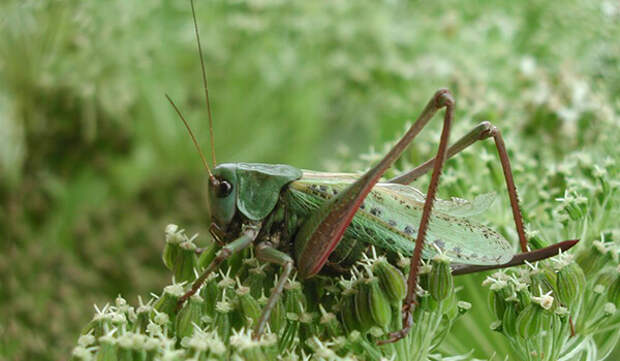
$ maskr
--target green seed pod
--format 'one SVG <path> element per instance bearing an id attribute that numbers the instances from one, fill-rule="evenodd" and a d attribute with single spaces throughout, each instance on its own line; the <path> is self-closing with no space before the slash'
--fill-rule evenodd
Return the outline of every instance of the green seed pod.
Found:
<path id="1" fill-rule="evenodd" d="M 173 268 L 172 270 L 176 280 L 181 282 L 184 281 L 190 281 L 195 279 L 195 275 L 194 270 L 197 264 L 196 259 L 196 247 L 194 243 L 190 241 L 185 241 L 179 244 L 179 250 L 176 255 L 176 259 L 174 261 Z"/>
<path id="2" fill-rule="evenodd" d="M 444 313 L 449 320 L 453 320 L 457 318 L 459 316 L 458 301 L 457 297 L 455 292 L 451 292 L 447 298 L 448 299 L 445 299 L 443 303 L 444 305 L 443 310 L 444 308 Z"/>
<path id="3" fill-rule="evenodd" d="M 368 281 L 369 285 L 368 294 L 368 301 L 370 308 L 372 317 L 376 325 L 382 328 L 384 328 L 388 326 L 391 320 L 392 311 L 391 310 L 390 301 L 386 294 L 382 291 L 377 278 L 373 278 Z"/>
<path id="4" fill-rule="evenodd" d="M 431 312 L 437 310 L 439 306 L 439 302 L 434 299 L 428 292 L 426 292 L 418 297 L 418 301 L 419 305 L 414 309 L 414 320 L 418 320 L 421 314 L 425 312 Z"/>
<path id="5" fill-rule="evenodd" d="M 296 281 L 292 281 L 285 284 L 285 294 L 286 298 L 285 302 L 286 314 L 294 314 L 298 316 L 307 308 L 306 298 L 302 291 L 300 283 Z"/>
<path id="6" fill-rule="evenodd" d="M 552 279 L 549 278 L 549 273 L 541 270 L 537 270 L 530 274 L 531 285 L 531 289 L 534 294 L 541 292 L 544 294 L 554 289 L 555 277 Z"/>
<path id="7" fill-rule="evenodd" d="M 173 243 L 167 242 L 164 247 L 162 255 L 162 260 L 164 264 L 171 272 L 174 268 L 175 261 L 180 250 L 179 243 Z"/>
<path id="8" fill-rule="evenodd" d="M 594 241 L 592 247 L 583 249 L 578 253 L 576 257 L 576 261 L 582 269 L 586 275 L 592 275 L 596 273 L 606 265 L 608 261 L 610 261 L 611 257 L 602 242 L 598 241 Z"/>
<path id="9" fill-rule="evenodd" d="M 356 316 L 359 322 L 361 327 L 360 331 L 367 331 L 370 327 L 374 326 L 375 322 L 372 316 L 371 312 L 371 307 L 369 301 L 370 285 L 365 282 L 359 282 L 357 286 L 358 292 L 355 296 L 354 299 Z"/>
<path id="10" fill-rule="evenodd" d="M 532 250 L 536 250 L 541 249 L 545 247 L 550 246 L 549 242 L 543 240 L 540 236 L 536 235 L 534 236 L 529 238 L 528 243 L 530 246 Z"/>
<path id="11" fill-rule="evenodd" d="M 449 258 L 442 256 L 436 256 L 432 261 L 433 267 L 429 276 L 429 291 L 432 297 L 437 301 L 441 301 L 447 298 L 453 290 L 453 279 L 451 272 Z"/>
<path id="12" fill-rule="evenodd" d="M 607 295 L 608 299 L 608 301 L 612 303 L 618 308 L 620 308 L 620 278 L 618 275 L 618 269 L 615 270 L 616 275 L 615 279 L 612 283 L 610 287 Z"/>
<path id="13" fill-rule="evenodd" d="M 256 324 L 261 314 L 261 307 L 256 299 L 251 296 L 249 287 L 240 287 L 237 291 L 238 298 L 239 302 L 239 307 L 244 319 L 246 323 L 249 318 L 251 325 Z"/>
<path id="14" fill-rule="evenodd" d="M 217 298 L 220 291 L 214 277 L 207 280 L 205 284 L 200 291 L 200 296 L 204 299 L 203 306 L 203 312 L 210 317 L 214 317 L 215 307 L 217 302 Z"/>
<path id="15" fill-rule="evenodd" d="M 188 304 L 179 311 L 176 320 L 176 328 L 177 338 L 181 339 L 184 337 L 190 337 L 194 332 L 194 323 L 200 327 L 203 305 L 203 299 L 198 295 L 192 295 L 188 301 Z"/>
<path id="16" fill-rule="evenodd" d="M 373 273 L 378 277 L 380 286 L 383 291 L 391 303 L 400 303 L 406 294 L 406 288 L 407 286 L 405 280 L 401 271 L 387 262 L 388 261 L 377 261 L 373 268 Z"/>
<path id="17" fill-rule="evenodd" d="M 517 305 L 513 302 L 509 302 L 506 306 L 502 320 L 502 327 L 503 331 L 507 336 L 512 338 L 516 336 L 517 328 L 517 319 L 518 315 L 517 310 Z"/>
<path id="18" fill-rule="evenodd" d="M 581 296 L 585 286 L 585 275 L 580 267 L 575 263 L 569 263 L 560 269 L 557 274 L 557 280 L 556 295 L 561 303 L 569 308 L 573 306 L 576 300 Z"/>
<path id="19" fill-rule="evenodd" d="M 550 329 L 553 319 L 553 314 L 546 310 L 536 303 L 534 302 L 529 305 L 517 316 L 516 323 L 516 331 L 518 335 L 524 338 L 536 337 L 541 331 Z"/>
<path id="20" fill-rule="evenodd" d="M 497 283 L 491 286 L 491 292 L 489 292 L 489 296 L 488 300 L 490 309 L 491 309 L 497 318 L 501 320 L 503 317 L 507 304 L 506 298 L 510 297 L 511 295 L 510 287 L 504 283 Z"/>
<path id="21" fill-rule="evenodd" d="M 355 331 L 361 331 L 362 327 L 357 317 L 355 310 L 355 296 L 356 290 L 349 290 L 343 297 L 341 305 L 340 316 L 343 324 L 348 333 Z"/>
<path id="22" fill-rule="evenodd" d="M 149 316 L 152 312 L 152 307 L 149 303 L 145 305 L 142 305 L 137 308 L 136 313 L 136 320 L 134 323 L 133 331 L 139 333 L 144 332 L 149 322 Z"/>
<path id="23" fill-rule="evenodd" d="M 174 224 L 167 225 L 165 230 L 166 236 L 166 243 L 162 255 L 162 259 L 164 264 L 169 270 L 173 269 L 179 248 L 179 244 L 183 241 L 184 237 L 183 238 L 182 232 L 178 232 L 178 226 Z"/>
<path id="24" fill-rule="evenodd" d="M 217 302 L 213 324 L 217 326 L 216 331 L 221 340 L 228 340 L 230 336 L 231 332 L 231 326 L 230 313 L 233 308 L 231 304 L 225 298 L 225 293 L 222 301 Z"/>
<path id="25" fill-rule="evenodd" d="M 604 271 L 597 277 L 597 278 L 594 284 L 595 285 L 600 285 L 604 286 L 605 289 L 608 290 L 615 284 L 618 279 L 618 271 L 615 269 L 608 269 Z M 608 293 L 609 295 L 609 290 Z"/>
<path id="26" fill-rule="evenodd" d="M 247 284 L 250 289 L 251 295 L 257 299 L 261 297 L 261 293 L 265 286 L 266 275 L 263 267 L 258 267 L 250 268 L 248 272 L 248 276 L 244 283 Z"/>
<path id="27" fill-rule="evenodd" d="M 343 331 L 341 325 L 337 320 L 335 313 L 328 312 L 324 309 L 322 305 L 318 305 L 321 313 L 320 324 L 325 329 L 327 334 L 333 338 L 343 335 Z"/>
<path id="28" fill-rule="evenodd" d="M 428 291 L 429 289 L 429 282 L 430 274 L 432 270 L 432 265 L 429 263 L 425 263 L 427 264 L 422 264 L 419 269 L 419 276 L 418 283 L 421 288 Z"/>
<path id="29" fill-rule="evenodd" d="M 280 297 L 273 308 L 270 315 L 269 322 L 272 332 L 278 334 L 282 328 L 286 326 L 286 314 L 285 307 L 282 300 L 282 297 Z"/>
<path id="30" fill-rule="evenodd" d="M 100 347 L 97 353 L 97 361 L 118 361 L 118 347 L 114 339 L 110 336 L 104 336 L 99 339 Z"/>
<path id="31" fill-rule="evenodd" d="M 185 293 L 182 286 L 178 284 L 174 284 L 164 288 L 163 294 L 157 301 L 154 306 L 155 310 L 166 313 L 168 316 L 172 317 L 175 315 L 179 298 Z"/>

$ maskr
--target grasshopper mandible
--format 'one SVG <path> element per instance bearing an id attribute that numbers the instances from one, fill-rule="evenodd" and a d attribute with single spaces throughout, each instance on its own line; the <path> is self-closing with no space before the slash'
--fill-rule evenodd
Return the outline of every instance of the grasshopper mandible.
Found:
<path id="1" fill-rule="evenodd" d="M 201 157 L 208 175 L 208 199 L 211 218 L 210 233 L 222 246 L 214 259 L 179 300 L 179 309 L 189 297 L 197 292 L 210 273 L 233 254 L 253 245 L 258 261 L 273 263 L 282 266 L 281 277 L 271 294 L 254 331 L 254 337 L 260 337 L 286 281 L 295 269 L 302 280 L 315 276 L 325 268 L 346 269 L 356 262 L 371 244 L 382 251 L 412 255 L 407 283 L 407 293 L 402 307 L 403 327 L 379 343 L 393 342 L 404 337 L 412 325 L 412 314 L 416 301 L 416 286 L 421 259 L 431 257 L 437 248 L 453 260 L 453 274 L 462 274 L 517 265 L 550 257 L 573 246 L 578 240 L 561 242 L 539 250 L 529 251 L 517 194 L 506 149 L 500 131 L 488 122 L 481 123 L 448 148 L 450 131 L 454 116 L 455 101 L 450 91 L 443 89 L 436 92 L 411 127 L 378 164 L 363 174 L 326 173 L 301 170 L 289 165 L 276 165 L 252 163 L 217 164 L 215 158 L 212 119 L 207 80 L 193 1 L 190 1 L 201 66 L 206 105 L 209 121 L 213 171 L 209 166 L 187 122 L 172 100 L 166 96 L 186 127 Z M 490 228 L 472 221 L 466 217 L 482 212 L 490 203 L 490 196 L 477 197 L 474 202 L 435 200 L 442 168 L 446 160 L 478 141 L 489 138 L 494 140 L 503 171 L 522 254 L 514 255 L 511 245 L 498 233 Z M 379 182 L 386 170 L 396 161 L 434 115 L 445 108 L 442 131 L 436 156 L 407 173 L 384 182 Z M 408 185 L 432 169 L 431 180 L 426 194 Z"/>

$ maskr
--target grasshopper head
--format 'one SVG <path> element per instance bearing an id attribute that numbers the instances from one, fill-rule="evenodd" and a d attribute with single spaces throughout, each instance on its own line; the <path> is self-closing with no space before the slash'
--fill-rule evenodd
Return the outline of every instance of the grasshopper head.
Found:
<path id="1" fill-rule="evenodd" d="M 220 164 L 213 171 L 213 177 L 209 177 L 208 189 L 207 193 L 208 201 L 211 217 L 211 221 L 221 230 L 226 231 L 228 228 L 235 214 L 236 210 L 237 191 L 238 187 L 236 168 L 234 164 Z"/>
<path id="2" fill-rule="evenodd" d="M 210 179 L 208 190 L 209 205 L 213 224 L 222 231 L 226 232 L 234 218 L 237 210 L 244 219 L 255 221 L 262 221 L 274 209 L 278 201 L 281 190 L 288 183 L 302 177 L 302 172 L 298 169 L 288 165 L 276 165 L 256 163 L 219 164 L 213 171 L 213 175 Z"/>

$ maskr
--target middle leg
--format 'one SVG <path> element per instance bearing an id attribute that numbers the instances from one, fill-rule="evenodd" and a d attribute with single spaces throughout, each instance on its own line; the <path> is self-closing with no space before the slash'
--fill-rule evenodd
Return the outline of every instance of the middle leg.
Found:
<path id="1" fill-rule="evenodd" d="M 293 259 L 287 254 L 278 250 L 271 245 L 270 242 L 262 242 L 255 247 L 256 256 L 259 261 L 272 263 L 280 265 L 283 267 L 278 283 L 272 291 L 267 303 L 264 308 L 258 321 L 254 329 L 253 338 L 258 339 L 262 334 L 269 319 L 271 312 L 282 293 L 285 283 L 288 279 L 294 267 Z"/>

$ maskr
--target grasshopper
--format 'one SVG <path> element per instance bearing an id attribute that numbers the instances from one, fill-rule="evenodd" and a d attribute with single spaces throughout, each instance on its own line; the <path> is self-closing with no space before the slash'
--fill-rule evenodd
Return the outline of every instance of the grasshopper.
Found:
<path id="1" fill-rule="evenodd" d="M 204 281 L 228 257 L 252 245 L 258 260 L 282 266 L 281 275 L 254 329 L 254 338 L 260 337 L 289 276 L 295 269 L 301 280 L 309 279 L 325 270 L 348 270 L 371 245 L 385 253 L 396 252 L 411 256 L 410 270 L 407 281 L 407 293 L 402 306 L 403 329 L 392 332 L 382 343 L 394 342 L 404 337 L 412 326 L 412 314 L 416 301 L 416 288 L 421 258 L 431 258 L 438 249 L 451 258 L 455 275 L 513 266 L 550 257 L 573 246 L 578 240 L 565 241 L 534 251 L 529 251 L 516 189 L 506 148 L 500 130 L 488 122 L 481 123 L 448 148 L 448 143 L 454 116 L 455 101 L 450 91 L 443 89 L 436 92 L 408 131 L 378 163 L 363 174 L 317 172 L 299 169 L 292 166 L 252 163 L 217 164 L 215 158 L 212 119 L 207 80 L 193 1 L 190 1 L 201 66 L 206 106 L 209 120 L 213 169 L 209 166 L 187 121 L 170 97 L 166 97 L 184 124 L 200 155 L 208 175 L 207 195 L 211 218 L 210 233 L 222 247 L 214 258 L 179 301 L 178 307 L 199 290 Z M 490 138 L 494 140 L 503 172 L 522 253 L 515 255 L 511 244 L 497 232 L 467 218 L 486 209 L 492 200 L 491 196 L 483 195 L 470 202 L 459 200 L 448 201 L 435 198 L 444 162 L 476 142 Z M 434 115 L 444 108 L 443 127 L 436 156 L 403 175 L 380 182 L 384 173 L 396 161 Z M 431 170 L 431 179 L 426 194 L 408 185 Z"/>

